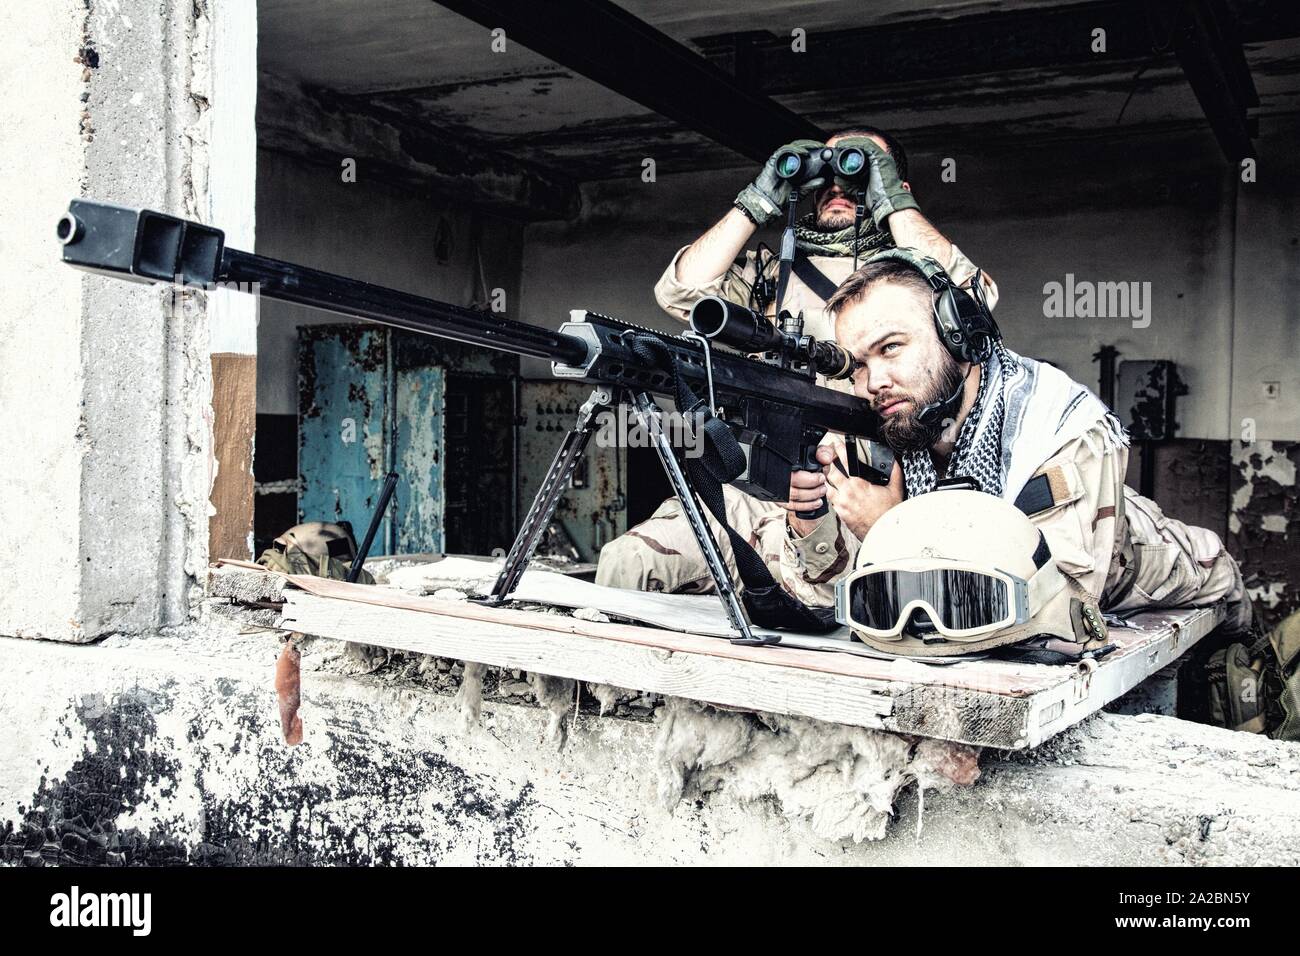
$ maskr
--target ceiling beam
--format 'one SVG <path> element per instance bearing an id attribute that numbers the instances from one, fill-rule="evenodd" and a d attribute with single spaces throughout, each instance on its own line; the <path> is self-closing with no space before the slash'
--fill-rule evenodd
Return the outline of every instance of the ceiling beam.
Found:
<path id="1" fill-rule="evenodd" d="M 753 160 L 766 160 L 774 144 L 801 137 L 823 139 L 827 134 L 816 125 L 735 79 L 700 55 L 607 0 L 567 0 L 562 4 L 533 0 L 438 0 L 442 5 L 490 29 L 503 28 L 508 43 L 513 41 Z"/>
<path id="2" fill-rule="evenodd" d="M 1118 62 L 1153 56 L 1149 29 L 1140 5 L 1112 1 L 919 20 L 902 23 L 810 33 L 806 53 L 793 53 L 787 38 L 744 33 L 703 37 L 693 40 L 713 62 L 730 71 L 743 72 L 755 90 L 770 95 L 828 91 L 1008 73 L 1018 70 L 1064 69 L 1089 66 L 1112 67 Z M 1094 51 L 1094 30 L 1104 30 L 1104 51 Z"/>
<path id="3" fill-rule="evenodd" d="M 1181 66 L 1226 158 L 1234 162 L 1254 155 L 1247 109 L 1259 106 L 1259 101 L 1231 14 L 1220 0 L 1148 0 L 1148 5 L 1159 26 L 1167 35 Z"/>
<path id="4" fill-rule="evenodd" d="M 294 156 L 309 163 L 337 166 L 343 158 L 355 159 L 360 174 L 421 193 L 449 197 L 467 205 L 519 221 L 537 221 L 573 218 L 581 207 L 577 184 L 567 178 L 498 154 L 424 123 L 413 123 L 399 113 L 323 90 L 306 91 L 294 82 L 263 72 L 260 76 L 256 114 L 258 146 Z"/>
<path id="5" fill-rule="evenodd" d="M 1025 71 L 1051 73 L 1092 68 L 1113 70 L 1126 64 L 1145 70 L 1163 61 L 1178 62 L 1226 156 L 1233 161 L 1252 154 L 1248 109 L 1260 105 L 1241 44 L 1300 36 L 1300 8 L 1291 0 L 1272 0 L 1232 6 L 1224 0 L 1101 0 L 1053 7 L 934 19 L 810 34 L 806 54 L 793 54 L 785 38 L 749 32 L 701 37 L 694 41 L 711 61 L 740 77 L 757 92 L 780 95 L 873 88 L 898 90 L 908 84 L 953 81 Z M 1104 31 L 1104 48 L 1097 49 L 1098 30 Z M 1240 23 L 1232 11 L 1239 8 Z"/>

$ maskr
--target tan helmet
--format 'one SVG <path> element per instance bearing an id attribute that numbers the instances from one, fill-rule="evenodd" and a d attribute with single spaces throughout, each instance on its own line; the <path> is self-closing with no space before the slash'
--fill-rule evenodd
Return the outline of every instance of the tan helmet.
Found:
<path id="1" fill-rule="evenodd" d="M 869 530 L 858 553 L 855 570 L 837 586 L 837 610 L 840 620 L 853 628 L 856 639 L 886 653 L 913 656 L 949 656 L 966 654 L 1044 637 L 1052 649 L 1093 649 L 1105 643 L 1106 629 L 1094 598 L 1056 567 L 1048 545 L 1038 528 L 1016 506 L 989 494 L 967 490 L 941 490 L 908 499 L 886 512 Z M 923 605 L 922 584 L 910 595 L 900 586 L 874 611 L 884 626 L 865 631 L 853 617 L 850 598 L 854 579 L 898 569 L 924 573 L 940 569 L 973 571 L 1008 580 L 1009 609 L 997 628 L 967 635 L 940 632 Z M 897 616 L 896 633 L 888 633 L 890 616 Z"/>

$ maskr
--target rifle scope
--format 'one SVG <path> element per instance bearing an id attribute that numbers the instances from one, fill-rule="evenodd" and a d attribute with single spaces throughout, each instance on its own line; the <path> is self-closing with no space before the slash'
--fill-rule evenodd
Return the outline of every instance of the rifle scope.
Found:
<path id="1" fill-rule="evenodd" d="M 778 353 L 787 365 L 806 361 L 827 378 L 847 378 L 852 374 L 853 360 L 846 351 L 834 343 L 814 340 L 810 337 L 792 335 L 779 329 L 763 314 L 717 296 L 708 296 L 697 301 L 690 311 L 689 322 L 693 331 L 708 339 L 745 353 Z"/>

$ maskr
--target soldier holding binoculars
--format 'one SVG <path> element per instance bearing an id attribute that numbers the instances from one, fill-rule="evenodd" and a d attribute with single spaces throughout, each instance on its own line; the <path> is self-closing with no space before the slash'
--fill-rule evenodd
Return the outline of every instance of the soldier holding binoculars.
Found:
<path id="1" fill-rule="evenodd" d="M 957 284 L 969 283 L 978 269 L 922 215 L 907 180 L 907 157 L 901 145 L 886 132 L 867 126 L 834 133 L 825 144 L 801 139 L 776 150 L 718 223 L 673 257 L 655 287 L 656 301 L 671 315 L 685 322 L 692 306 L 704 296 L 718 296 L 776 317 L 777 256 L 760 244 L 756 250 L 744 251 L 759 228 L 781 220 L 793 188 L 812 199 L 813 209 L 796 222 L 794 266 L 781 307 L 804 318 L 804 332 L 820 340 L 834 340 L 834 323 L 824 304 L 860 261 L 885 248 L 910 247 L 940 262 Z M 672 592 L 709 591 L 713 583 L 675 498 L 664 502 L 652 517 L 604 547 L 599 558 L 597 582 L 615 587 Z M 780 503 L 762 502 L 724 484 L 729 524 L 750 541 L 776 576 L 779 572 L 786 531 L 785 509 Z M 734 577 L 736 571 L 725 536 L 708 516 Z M 990 306 L 997 302 L 996 285 L 984 274 L 984 295 Z M 835 555 L 821 556 L 833 566 Z"/>

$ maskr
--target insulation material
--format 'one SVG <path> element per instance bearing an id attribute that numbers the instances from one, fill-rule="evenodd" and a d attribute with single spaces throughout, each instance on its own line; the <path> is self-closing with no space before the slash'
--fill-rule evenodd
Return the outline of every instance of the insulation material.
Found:
<path id="1" fill-rule="evenodd" d="M 643 696 L 640 691 L 599 683 L 586 683 L 587 690 L 598 702 L 600 716 L 604 716 L 615 709 L 620 704 L 639 699 Z"/>
<path id="2" fill-rule="evenodd" d="M 487 668 L 483 663 L 465 662 L 460 686 L 457 691 L 455 702 L 461 716 L 462 729 L 466 731 L 479 723 L 481 714 L 483 681 Z"/>
<path id="3" fill-rule="evenodd" d="M 560 678 L 531 672 L 524 675 L 528 684 L 539 704 L 551 714 L 545 736 L 547 741 L 562 747 L 567 737 L 565 719 L 571 708 L 576 692 L 576 682 L 571 679 Z"/>
<path id="4" fill-rule="evenodd" d="M 949 790 L 956 785 L 970 785 L 979 777 L 977 750 L 932 739 L 917 745 L 900 735 L 777 715 L 727 712 L 688 699 L 668 698 L 658 716 L 658 732 L 654 746 L 661 802 L 670 810 L 689 795 L 717 792 L 746 804 L 775 797 L 785 818 L 805 825 L 816 837 L 834 842 L 884 839 L 897 796 L 912 781 L 921 789 Z"/>

